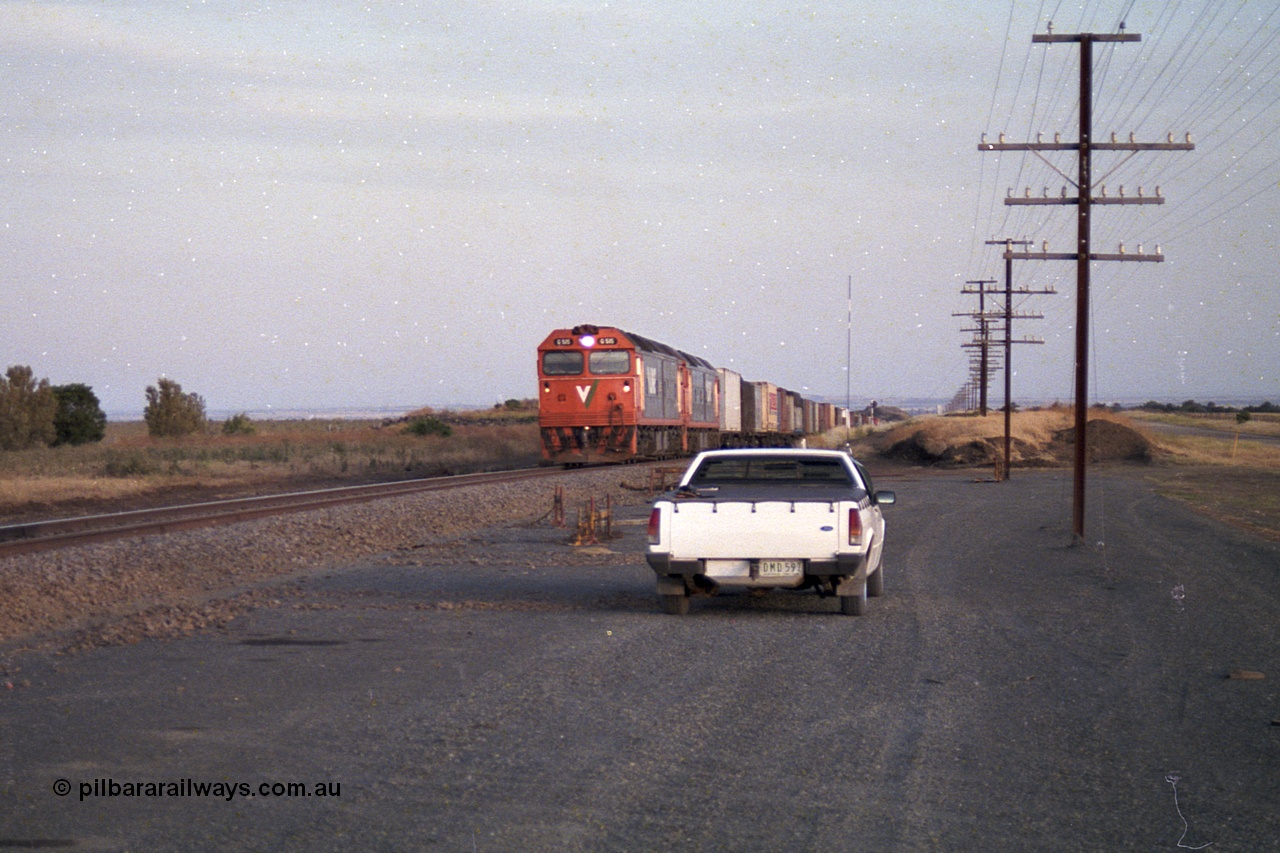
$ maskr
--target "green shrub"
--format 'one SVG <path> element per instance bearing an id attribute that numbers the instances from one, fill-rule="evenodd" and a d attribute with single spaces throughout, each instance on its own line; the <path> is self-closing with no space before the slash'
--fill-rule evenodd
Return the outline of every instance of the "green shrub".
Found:
<path id="1" fill-rule="evenodd" d="M 79 445 L 101 441 L 105 435 L 107 418 L 90 386 L 79 383 L 68 384 L 52 388 L 57 402 L 57 411 L 55 417 L 55 446 L 64 444 Z"/>
<path id="2" fill-rule="evenodd" d="M 452 427 L 439 419 L 431 416 L 414 418 L 405 429 L 406 433 L 422 437 L 434 435 L 448 438 L 453 432 Z"/>
<path id="3" fill-rule="evenodd" d="M 237 414 L 223 422 L 221 430 L 224 435 L 255 435 L 256 429 L 251 420 L 244 412 Z"/>

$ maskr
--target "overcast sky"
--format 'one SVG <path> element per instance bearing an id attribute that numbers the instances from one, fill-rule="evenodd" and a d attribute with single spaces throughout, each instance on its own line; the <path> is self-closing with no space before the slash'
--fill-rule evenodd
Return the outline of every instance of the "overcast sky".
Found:
<path id="1" fill-rule="evenodd" d="M 968 378 L 965 281 L 1003 278 L 1003 260 L 983 241 L 1014 236 L 1068 252 L 1074 239 L 1074 208 L 1004 206 L 1009 187 L 1061 194 L 1075 156 L 978 152 L 982 134 L 1018 141 L 1078 134 L 1078 47 L 1032 43 L 1033 32 L 1128 31 L 1142 42 L 1095 46 L 1095 133 L 1157 141 L 1191 132 L 1196 151 L 1097 156 L 1094 173 L 1110 194 L 1161 191 L 1166 205 L 1094 208 L 1095 251 L 1163 251 L 1165 263 L 1095 263 L 1090 382 L 1095 399 L 1280 399 L 1280 311 L 1276 226 L 1280 218 L 1280 3 L 1231 0 L 1069 2 L 912 0 L 833 2 L 212 2 L 150 2 L 0 2 L 0 187 L 0 267 L 5 295 L 0 356 L 56 383 L 89 383 L 110 412 L 142 412 L 145 386 L 166 375 L 204 397 L 211 412 L 477 404 L 535 395 L 535 348 L 551 329 L 581 323 L 619 326 L 796 390 L 858 401 L 951 396 Z M 1059 293 L 1021 299 L 1015 337 L 1043 337 L 1045 344 L 1014 347 L 1014 399 L 1071 399 L 1075 272 L 1069 262 L 1016 262 L 1015 284 Z M 848 282 L 853 282 L 852 373 L 847 375 Z"/>

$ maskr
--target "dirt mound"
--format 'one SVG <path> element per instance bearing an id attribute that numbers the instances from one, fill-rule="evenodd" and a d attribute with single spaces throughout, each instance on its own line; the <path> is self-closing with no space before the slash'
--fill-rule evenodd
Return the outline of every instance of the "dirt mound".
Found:
<path id="1" fill-rule="evenodd" d="M 881 455 L 887 458 L 916 464 L 965 466 L 991 463 L 996 457 L 997 447 L 991 439 L 973 438 L 959 443 L 931 434 L 925 430 L 916 430 L 897 440 L 881 451 Z"/>
<path id="2" fill-rule="evenodd" d="M 1111 420 L 1095 419 L 1087 422 L 1088 458 L 1090 463 L 1125 461 L 1136 462 L 1150 462 L 1152 458 L 1152 444 L 1148 439 L 1135 430 L 1125 425 Z M 1074 456 L 1075 431 L 1073 427 L 1056 432 L 1053 442 L 1048 450 L 1054 457 L 1069 461 Z"/>
<path id="3" fill-rule="evenodd" d="M 909 420 L 912 416 L 905 410 L 897 407 L 884 405 L 879 405 L 876 409 L 876 416 L 881 423 L 891 423 Z"/>
<path id="4" fill-rule="evenodd" d="M 930 418 L 912 422 L 890 430 L 876 439 L 875 449 L 882 457 L 913 464 L 963 467 L 992 464 L 1004 455 L 1003 418 L 983 418 Z M 1073 458 L 1074 431 L 1067 413 L 1042 413 L 1015 414 L 1010 446 L 1010 461 L 1016 467 L 1053 467 L 1070 464 Z M 1127 461 L 1149 462 L 1153 453 L 1151 442 L 1131 427 L 1112 420 L 1096 419 L 1088 421 L 1090 462 Z"/>

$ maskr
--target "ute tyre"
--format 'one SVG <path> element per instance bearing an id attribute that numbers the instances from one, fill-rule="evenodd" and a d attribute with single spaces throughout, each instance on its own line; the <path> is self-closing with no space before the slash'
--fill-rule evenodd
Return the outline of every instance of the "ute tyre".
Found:
<path id="1" fill-rule="evenodd" d="M 861 616 L 866 613 L 867 603 L 867 588 L 865 584 L 859 593 L 852 595 L 840 597 L 841 614 L 853 616 Z"/>
<path id="2" fill-rule="evenodd" d="M 660 596 L 664 612 L 668 614 L 682 616 L 687 614 L 689 610 L 689 596 L 686 594 L 677 594 L 667 595 L 665 594 Z"/>
<path id="3" fill-rule="evenodd" d="M 867 580 L 867 595 L 871 597 L 878 597 L 883 595 L 884 591 L 884 561 L 882 559 L 877 569 Z"/>

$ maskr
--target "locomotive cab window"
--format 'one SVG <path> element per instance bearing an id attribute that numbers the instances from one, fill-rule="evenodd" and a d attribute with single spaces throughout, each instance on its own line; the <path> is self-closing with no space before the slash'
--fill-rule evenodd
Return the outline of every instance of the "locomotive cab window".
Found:
<path id="1" fill-rule="evenodd" d="M 604 375 L 618 375 L 630 373 L 630 362 L 629 353 L 624 350 L 598 350 L 590 353 L 589 358 L 589 366 L 591 374 Z"/>
<path id="2" fill-rule="evenodd" d="M 583 353 L 579 351 L 548 351 L 543 354 L 542 366 L 544 375 L 578 375 L 582 373 L 584 364 Z"/>

